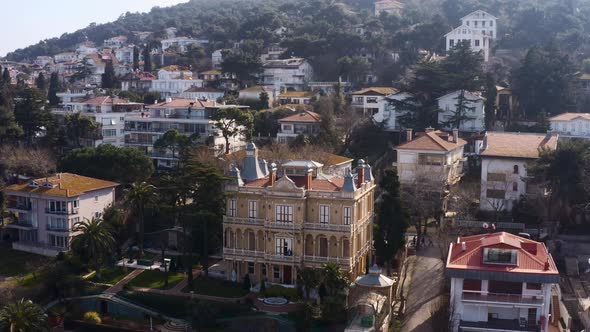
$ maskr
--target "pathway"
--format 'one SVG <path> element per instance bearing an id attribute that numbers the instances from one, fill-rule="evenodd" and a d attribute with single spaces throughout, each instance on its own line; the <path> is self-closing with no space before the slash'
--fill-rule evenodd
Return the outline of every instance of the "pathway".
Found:
<path id="1" fill-rule="evenodd" d="M 405 318 L 402 330 L 410 332 L 426 332 L 435 331 L 431 317 L 443 295 L 444 275 L 444 268 L 438 248 L 435 246 L 422 249 L 414 256 L 410 256 L 405 263 L 409 264 L 403 292 L 406 298 L 405 313 Z"/>
<path id="2" fill-rule="evenodd" d="M 103 292 L 103 293 L 108 294 L 116 294 L 122 290 L 123 290 L 124 286 L 137 276 L 145 270 L 139 269 L 135 269 L 114 285 Z"/>

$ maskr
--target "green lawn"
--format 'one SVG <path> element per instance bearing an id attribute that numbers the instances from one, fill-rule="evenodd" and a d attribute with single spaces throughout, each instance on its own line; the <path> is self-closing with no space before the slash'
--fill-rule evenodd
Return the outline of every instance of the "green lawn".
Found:
<path id="1" fill-rule="evenodd" d="M 91 281 L 95 282 L 114 285 L 122 279 L 129 273 L 133 270 L 126 271 L 120 267 L 102 267 L 101 270 L 101 280 L 97 279 L 96 275 L 92 277 Z"/>
<path id="2" fill-rule="evenodd" d="M 243 288 L 241 283 L 236 283 L 229 281 L 213 278 L 199 277 L 194 280 L 193 285 L 193 290 L 196 294 L 200 294 L 214 296 L 234 298 L 242 297 L 248 294 L 248 291 Z M 187 287 L 182 291 L 187 292 L 191 291 Z"/>
<path id="3" fill-rule="evenodd" d="M 10 249 L 6 248 L 0 248 L 0 277 L 9 277 L 26 274 L 50 261 L 48 257 L 38 255 Z"/>
<path id="4" fill-rule="evenodd" d="M 168 285 L 166 288 L 164 280 L 165 273 L 158 270 L 146 270 L 130 281 L 129 285 L 133 287 L 149 288 L 156 289 L 169 289 L 173 287 L 185 278 L 184 273 L 176 273 L 168 272 Z"/>

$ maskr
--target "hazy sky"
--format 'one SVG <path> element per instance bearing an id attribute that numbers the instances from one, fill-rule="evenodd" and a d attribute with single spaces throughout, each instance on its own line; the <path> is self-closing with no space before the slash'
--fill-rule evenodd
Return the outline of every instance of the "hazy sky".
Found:
<path id="1" fill-rule="evenodd" d="M 184 2 L 188 0 L 48 0 L 1 0 L 0 39 L 0 56 L 4 56 L 8 52 L 36 43 L 42 39 L 57 37 L 66 32 L 72 32 L 78 29 L 86 27 L 90 22 L 103 23 L 115 20 L 122 14 L 126 12 L 146 12 L 155 6 L 165 7 Z"/>

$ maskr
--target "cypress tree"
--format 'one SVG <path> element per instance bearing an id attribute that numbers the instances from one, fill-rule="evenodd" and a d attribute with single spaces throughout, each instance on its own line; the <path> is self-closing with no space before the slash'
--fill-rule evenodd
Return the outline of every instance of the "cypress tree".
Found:
<path id="1" fill-rule="evenodd" d="M 150 47 L 149 43 L 145 46 L 143 54 L 144 56 L 144 71 L 147 72 L 151 72 L 152 70 L 152 64 L 151 60 Z"/>
<path id="2" fill-rule="evenodd" d="M 133 68 L 134 70 L 138 70 L 139 68 L 139 48 L 136 46 L 134 46 L 133 51 Z"/>
<path id="3" fill-rule="evenodd" d="M 2 80 L 4 84 L 9 84 L 11 83 L 11 79 L 10 74 L 8 68 L 4 68 L 3 74 L 2 76 Z"/>
<path id="4" fill-rule="evenodd" d="M 50 79 L 48 91 L 48 95 L 47 97 L 51 106 L 55 106 L 59 104 L 60 100 L 57 96 L 57 92 L 59 92 L 60 86 L 59 78 L 57 73 L 52 73 Z"/>
<path id="5" fill-rule="evenodd" d="M 111 61 L 110 61 L 108 62 L 107 62 L 105 67 L 105 71 L 102 75 L 102 88 L 105 88 L 110 89 L 115 88 L 116 83 L 116 79 L 113 65 Z"/>
<path id="6" fill-rule="evenodd" d="M 40 90 L 44 91 L 46 88 L 46 82 L 45 77 L 43 73 L 39 73 L 38 77 L 36 79 L 35 84 L 36 82 L 36 87 Z"/>

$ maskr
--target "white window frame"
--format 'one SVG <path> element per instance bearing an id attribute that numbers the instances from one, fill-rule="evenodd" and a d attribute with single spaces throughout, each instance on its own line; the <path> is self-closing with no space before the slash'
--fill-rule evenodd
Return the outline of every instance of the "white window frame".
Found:
<path id="1" fill-rule="evenodd" d="M 257 218 L 258 214 L 257 213 L 257 201 L 248 201 L 248 216 L 250 219 L 254 219 Z"/>
<path id="2" fill-rule="evenodd" d="M 291 205 L 285 205 L 277 204 L 275 207 L 275 218 L 276 222 L 281 223 L 292 223 L 293 221 L 293 206 Z"/>
<path id="3" fill-rule="evenodd" d="M 343 224 L 346 225 L 350 225 L 352 222 L 352 207 L 348 206 L 347 206 L 343 208 Z"/>
<path id="4" fill-rule="evenodd" d="M 328 205 L 320 205 L 319 208 L 319 220 L 320 224 L 324 224 L 325 225 L 330 224 L 330 206 Z"/>

